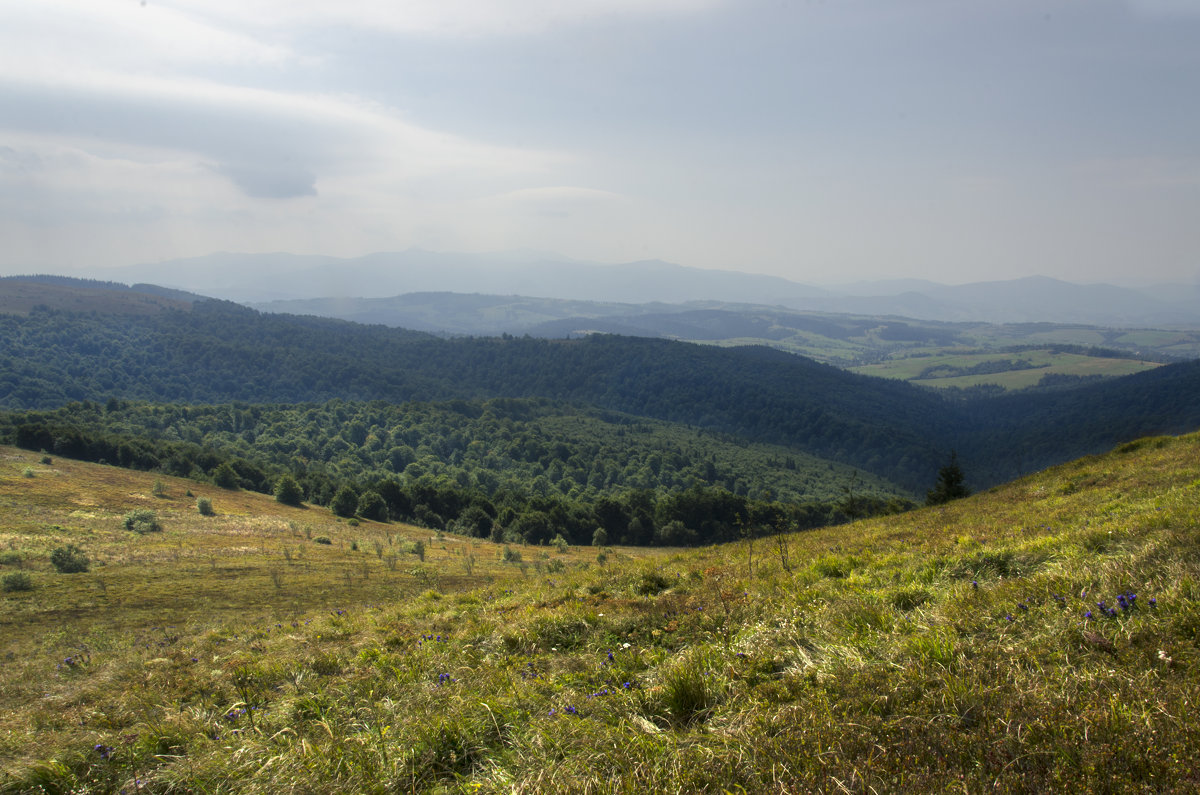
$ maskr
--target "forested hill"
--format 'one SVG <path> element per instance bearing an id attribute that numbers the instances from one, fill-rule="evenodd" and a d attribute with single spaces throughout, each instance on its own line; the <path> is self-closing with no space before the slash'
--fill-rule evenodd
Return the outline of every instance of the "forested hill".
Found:
<path id="1" fill-rule="evenodd" d="M 0 332 L 10 343 L 0 355 L 0 404 L 13 408 L 48 407 L 74 400 L 104 400 L 111 396 L 165 402 L 318 402 L 330 399 L 406 401 L 496 397 L 549 397 L 737 434 L 752 440 L 792 446 L 820 456 L 857 465 L 915 489 L 928 482 L 945 452 L 931 436 L 932 427 L 944 424 L 949 404 L 904 383 L 862 377 L 784 353 L 759 348 L 721 349 L 649 339 L 599 336 L 567 341 L 503 338 L 444 340 L 413 332 L 306 317 L 265 315 L 223 301 L 194 303 L 191 312 L 166 312 L 150 316 L 123 316 L 38 310 L 25 317 L 0 317 Z"/>
<path id="2" fill-rule="evenodd" d="M 72 312 L 36 307 L 25 315 L 0 315 L 0 406 L 15 408 L 50 407 L 78 400 L 104 401 L 110 397 L 179 403 L 272 402 L 319 402 L 331 399 L 403 401 L 545 396 L 735 434 L 750 440 L 779 444 L 862 468 L 918 492 L 927 487 L 951 448 L 957 447 L 975 486 L 987 485 L 1020 469 L 1071 458 L 1138 435 L 1200 427 L 1200 386 L 1196 364 L 1167 366 L 1153 373 L 1036 399 L 998 398 L 972 403 L 955 401 L 904 383 L 859 376 L 797 356 L 761 348 L 723 349 L 651 339 L 596 336 L 573 341 L 502 338 L 445 340 L 414 332 L 307 317 L 261 314 L 228 302 L 196 300 L 189 311 L 167 310 L 148 315 Z"/>

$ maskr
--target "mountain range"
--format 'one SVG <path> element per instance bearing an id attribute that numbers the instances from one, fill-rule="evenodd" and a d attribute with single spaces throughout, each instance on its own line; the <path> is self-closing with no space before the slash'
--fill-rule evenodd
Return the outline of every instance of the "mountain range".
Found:
<path id="1" fill-rule="evenodd" d="M 1193 325 L 1200 323 L 1200 284 L 1163 285 L 1137 289 L 1104 284 L 1077 284 L 1039 276 L 1011 280 L 952 285 L 916 280 L 864 282 L 838 287 L 820 287 L 771 276 L 694 268 L 653 259 L 612 265 L 576 260 L 550 253 L 523 251 L 486 254 L 446 253 L 411 249 L 403 252 L 375 253 L 353 258 L 278 253 L 264 254 L 226 253 L 113 269 L 105 276 L 121 282 L 148 282 L 259 306 L 267 302 L 336 298 L 382 299 L 413 293 L 446 292 L 546 298 L 620 304 L 679 304 L 698 300 L 765 305 L 807 311 L 899 316 L 942 321 L 1086 323 L 1122 327 Z M 297 311 L 297 307 L 280 304 L 280 311 Z"/>

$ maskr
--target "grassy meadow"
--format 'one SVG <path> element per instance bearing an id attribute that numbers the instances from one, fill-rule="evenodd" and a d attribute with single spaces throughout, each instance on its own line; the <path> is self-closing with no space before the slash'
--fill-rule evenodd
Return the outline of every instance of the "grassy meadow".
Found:
<path id="1" fill-rule="evenodd" d="M 969 792 L 988 791 L 1198 792 L 1200 783 L 1200 435 L 1144 440 L 940 507 L 794 535 L 695 550 L 505 547 L 401 525 L 338 521 L 322 508 L 288 508 L 262 496 L 0 447 L 0 792 Z M 50 555 L 73 543 L 91 560 L 85 572 L 57 573 Z M 162 530 L 140 533 L 125 529 L 124 518 L 137 509 L 153 510 Z"/>
<path id="2" fill-rule="evenodd" d="M 1111 358 L 1053 351 L 1048 349 L 1007 354 L 995 353 L 959 353 L 940 351 L 918 356 L 901 356 L 878 363 L 848 368 L 860 374 L 905 380 L 926 386 L 967 388 L 984 384 L 995 384 L 1007 390 L 1025 389 L 1036 386 L 1044 375 L 1093 376 L 1116 377 L 1129 375 L 1160 366 L 1154 362 L 1122 358 Z M 968 370 L 981 365 L 993 365 L 997 372 L 966 374 L 954 374 L 959 370 Z"/>

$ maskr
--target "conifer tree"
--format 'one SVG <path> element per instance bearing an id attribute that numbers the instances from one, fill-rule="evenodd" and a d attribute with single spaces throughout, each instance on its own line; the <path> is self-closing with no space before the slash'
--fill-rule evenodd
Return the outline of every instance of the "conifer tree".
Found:
<path id="1" fill-rule="evenodd" d="M 938 478 L 933 489 L 928 491 L 926 497 L 926 505 L 937 505 L 968 496 L 970 492 L 965 485 L 965 476 L 958 462 L 956 451 L 952 451 L 949 461 L 939 470 Z"/>

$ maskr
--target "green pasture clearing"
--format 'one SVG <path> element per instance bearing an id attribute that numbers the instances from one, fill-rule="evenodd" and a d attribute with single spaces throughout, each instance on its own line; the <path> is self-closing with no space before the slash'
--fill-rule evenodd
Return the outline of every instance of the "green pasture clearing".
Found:
<path id="1" fill-rule="evenodd" d="M 850 369 L 861 374 L 912 381 L 919 384 L 938 387 L 968 387 L 983 384 L 995 384 L 1011 390 L 1032 387 L 1046 374 L 1113 377 L 1133 374 L 1160 366 L 1156 363 L 1129 359 L 1086 356 L 1072 353 L 1063 353 L 1046 350 L 1033 350 L 1013 353 L 978 353 L 904 357 Z M 1018 369 L 1008 369 L 1001 372 L 958 375 L 948 374 L 958 369 L 974 368 L 982 365 L 995 365 L 996 370 L 1007 365 Z M 924 373 L 932 371 L 935 377 L 919 377 Z M 948 375 L 936 376 L 939 368 Z"/>

